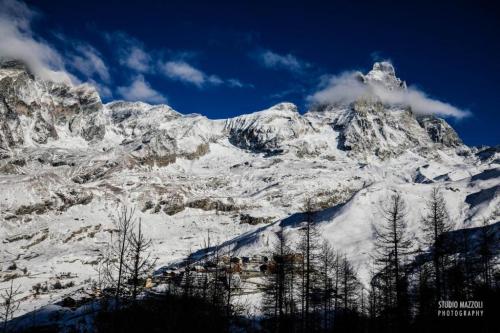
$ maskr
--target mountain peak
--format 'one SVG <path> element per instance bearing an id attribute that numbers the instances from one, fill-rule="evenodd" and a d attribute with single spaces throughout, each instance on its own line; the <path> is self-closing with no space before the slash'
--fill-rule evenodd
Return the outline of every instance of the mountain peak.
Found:
<path id="1" fill-rule="evenodd" d="M 390 90 L 402 89 L 406 89 L 406 83 L 397 77 L 395 71 L 394 67 L 391 63 L 387 61 L 381 62 L 375 62 L 371 71 L 368 72 L 364 77 L 365 83 L 369 83 L 379 85 L 381 85 Z"/>
<path id="2" fill-rule="evenodd" d="M 380 71 L 391 74 L 395 76 L 395 70 L 393 66 L 390 62 L 386 61 L 382 61 L 384 62 L 376 62 L 374 63 L 372 71 Z"/>
<path id="3" fill-rule="evenodd" d="M 269 108 L 269 110 L 288 111 L 298 112 L 298 109 L 296 105 L 292 103 L 288 102 L 281 102 Z"/>

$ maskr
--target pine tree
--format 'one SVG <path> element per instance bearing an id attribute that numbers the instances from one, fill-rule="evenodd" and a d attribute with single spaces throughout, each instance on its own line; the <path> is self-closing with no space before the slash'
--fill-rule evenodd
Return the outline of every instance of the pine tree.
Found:
<path id="1" fill-rule="evenodd" d="M 432 246 L 432 252 L 434 269 L 436 294 L 438 300 L 442 298 L 443 294 L 443 280 L 442 282 L 443 258 L 446 253 L 446 245 L 444 237 L 445 233 L 451 230 L 446 204 L 443 196 L 439 188 L 434 187 L 427 203 L 427 214 L 422 219 L 422 229 L 428 246 Z"/>
<path id="2" fill-rule="evenodd" d="M 235 280 L 236 276 L 235 274 L 238 264 L 233 263 L 231 259 L 237 255 L 234 249 L 230 246 L 228 246 L 226 251 L 226 255 L 229 260 L 229 264 L 224 271 L 224 278 L 226 290 L 225 291 L 225 314 L 228 319 L 232 317 L 233 311 L 232 301 L 234 296 L 234 292 L 237 287 L 235 284 Z"/>
<path id="3" fill-rule="evenodd" d="M 313 289 L 316 276 L 316 270 L 320 240 L 319 232 L 314 222 L 314 213 L 311 200 L 307 200 L 305 206 L 306 221 L 301 229 L 302 235 L 299 247 L 303 256 L 301 276 L 302 280 L 302 289 L 301 293 L 302 313 L 303 321 L 305 326 L 305 330 L 308 331 L 311 325 L 311 315 L 313 304 Z"/>
<path id="4" fill-rule="evenodd" d="M 186 299 L 190 298 L 193 294 L 194 284 L 194 274 L 193 270 L 194 262 L 192 254 L 192 251 L 190 250 L 184 262 L 184 268 L 182 280 L 182 293 L 184 298 Z"/>
<path id="5" fill-rule="evenodd" d="M 357 300 L 358 296 L 357 292 L 360 286 L 355 269 L 344 254 L 340 260 L 340 275 L 338 295 L 340 299 L 339 305 L 339 309 L 335 314 L 336 318 L 334 328 L 335 331 L 343 331 L 352 330 L 358 319 L 356 316 L 357 312 Z"/>
<path id="6" fill-rule="evenodd" d="M 335 264 L 337 260 L 335 253 L 332 246 L 327 241 L 323 241 L 319 258 L 319 267 L 320 283 L 323 318 L 323 330 L 329 330 L 331 322 L 330 318 L 332 313 L 332 301 L 334 297 L 334 287 L 333 283 L 335 274 Z"/>
<path id="7" fill-rule="evenodd" d="M 291 280 L 294 273 L 293 264 L 294 266 L 294 258 L 287 238 L 281 228 L 279 231 L 275 233 L 276 238 L 273 250 L 272 261 L 273 269 L 265 277 L 265 285 L 263 301 L 263 306 L 265 314 L 275 323 L 275 332 L 284 332 L 286 328 L 285 321 L 291 318 L 292 312 L 291 308 L 294 308 L 294 298 Z"/>
<path id="8" fill-rule="evenodd" d="M 487 289 L 492 288 L 492 263 L 494 256 L 493 248 L 495 244 L 495 235 L 493 229 L 489 226 L 488 221 L 484 219 L 480 230 L 479 245 L 479 253 L 481 266 L 481 270 L 482 279 L 483 283 Z"/>
<path id="9" fill-rule="evenodd" d="M 212 273 L 212 277 L 210 279 L 210 285 L 211 303 L 217 305 L 222 308 L 224 301 L 224 288 L 225 290 L 224 281 L 224 270 L 221 266 L 221 249 L 220 251 L 221 246 L 218 244 L 216 244 L 213 252 L 211 262 L 214 269 Z"/>
<path id="10" fill-rule="evenodd" d="M 416 328 L 421 330 L 428 329 L 431 324 L 430 319 L 434 317 L 435 311 L 433 304 L 434 295 L 435 289 L 432 288 L 432 266 L 424 263 L 417 266 L 416 275 L 416 294 L 415 301 L 416 313 L 415 322 Z"/>
<path id="11" fill-rule="evenodd" d="M 357 290 L 358 286 L 359 288 L 359 283 L 355 269 L 345 255 L 341 260 L 341 266 L 340 293 L 340 297 L 342 301 L 343 311 L 356 310 Z"/>
<path id="12" fill-rule="evenodd" d="M 400 194 L 396 193 L 389 198 L 386 203 L 382 205 L 381 209 L 383 214 L 383 222 L 378 224 L 373 225 L 374 234 L 377 253 L 377 262 L 382 268 L 387 296 L 387 302 L 386 304 L 389 308 L 394 307 L 395 313 L 399 321 L 407 321 L 409 315 L 405 297 L 407 293 L 405 280 L 406 275 L 402 264 L 407 256 L 412 251 L 413 243 L 411 240 L 411 236 L 408 232 L 406 217 L 407 215 L 407 209 L 406 204 Z M 394 299 L 394 306 L 390 299 Z"/>

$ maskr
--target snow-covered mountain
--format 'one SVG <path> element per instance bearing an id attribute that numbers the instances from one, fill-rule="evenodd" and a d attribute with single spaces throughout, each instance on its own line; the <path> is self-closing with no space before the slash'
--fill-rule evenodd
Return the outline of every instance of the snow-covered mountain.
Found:
<path id="1" fill-rule="evenodd" d="M 408 105 L 389 104 L 371 96 L 358 98 L 355 102 L 315 105 L 304 115 L 292 103 L 281 103 L 265 110 L 224 120 L 212 120 L 197 114 L 182 114 L 165 105 L 118 101 L 103 105 L 96 90 L 88 84 L 74 87 L 41 80 L 33 76 L 26 67 L 17 62 L 7 62 L 0 69 L 0 287 L 15 275 L 27 299 L 22 305 L 25 312 L 80 286 L 97 274 L 94 269 L 96 261 L 103 253 L 113 227 L 113 216 L 121 204 L 136 207 L 148 236 L 152 238 L 159 265 L 165 265 L 201 248 L 208 231 L 214 241 L 234 245 L 241 254 L 266 253 L 272 242 L 272 232 L 282 225 L 292 238 L 297 235 L 305 200 L 312 197 L 323 236 L 353 260 L 362 274 L 366 273 L 372 246 L 372 225 L 380 216 L 380 202 L 393 191 L 400 191 L 409 203 L 410 232 L 419 237 L 419 222 L 424 210 L 426 198 L 434 186 L 441 186 L 447 202 L 450 217 L 456 228 L 467 228 L 479 225 L 485 219 L 493 223 L 500 220 L 500 148 L 465 146 L 448 122 L 434 116 L 415 114 Z M 377 63 L 367 75 L 359 73 L 360 82 L 390 91 L 407 89 L 390 63 Z M 62 272 L 69 272 L 76 286 L 32 299 L 30 290 L 34 284 L 55 281 Z"/>

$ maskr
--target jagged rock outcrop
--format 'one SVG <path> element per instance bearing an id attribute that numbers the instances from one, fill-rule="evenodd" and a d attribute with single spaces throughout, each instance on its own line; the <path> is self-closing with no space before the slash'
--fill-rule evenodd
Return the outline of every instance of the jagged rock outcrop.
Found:
<path id="1" fill-rule="evenodd" d="M 89 166 L 86 166 L 78 170 L 76 174 L 71 178 L 74 183 L 83 184 L 99 180 L 105 176 L 109 171 L 118 166 L 118 163 L 114 161 L 104 161 L 98 162 L 93 164 Z"/>
<path id="2" fill-rule="evenodd" d="M 452 127 L 442 119 L 438 118 L 434 116 L 421 116 L 416 118 L 419 123 L 427 132 L 431 140 L 436 143 L 442 144 L 447 147 L 456 147 L 462 145 L 462 142 L 458 135 Z"/>
<path id="3" fill-rule="evenodd" d="M 282 153 L 287 149 L 285 142 L 297 139 L 307 133 L 314 133 L 314 130 L 308 120 L 300 115 L 296 106 L 290 103 L 281 103 L 266 110 L 226 120 L 225 129 L 228 133 L 230 142 L 237 147 L 257 152 L 262 152 L 271 155 Z"/>
<path id="4" fill-rule="evenodd" d="M 166 105 L 159 105 L 155 106 L 140 102 L 120 102 L 107 103 L 105 112 L 113 126 L 112 131 L 123 138 L 122 143 L 141 164 L 164 166 L 175 162 L 177 157 L 192 159 L 198 158 L 209 152 L 209 143 L 220 137 L 221 127 L 219 123 L 209 120 L 205 117 L 198 115 L 183 116 Z"/>
<path id="5" fill-rule="evenodd" d="M 393 65 L 388 62 L 384 61 L 382 62 L 375 62 L 371 71 L 364 75 L 361 74 L 361 80 L 365 83 L 380 85 L 386 89 L 391 90 L 406 89 L 406 82 L 401 80 L 402 79 L 397 78 Z"/>
<path id="6" fill-rule="evenodd" d="M 358 100 L 340 111 L 335 107 L 324 107 L 321 112 L 328 117 L 329 123 L 338 134 L 337 144 L 339 149 L 347 151 L 352 154 L 359 155 L 373 154 L 383 159 L 392 156 L 396 156 L 409 149 L 419 149 L 433 146 L 433 142 L 426 131 L 419 123 L 410 109 L 392 109 L 379 102 L 367 100 Z"/>
<path id="7" fill-rule="evenodd" d="M 0 149 L 6 150 L 28 144 L 45 144 L 52 140 L 60 139 L 58 128 L 62 130 L 66 129 L 71 135 L 80 136 L 88 141 L 95 140 L 101 140 L 104 136 L 105 126 L 101 111 L 103 106 L 96 89 L 89 85 L 71 86 L 61 83 L 48 82 L 36 78 L 21 64 L 17 62 L 8 62 L 3 64 L 0 70 Z"/>
<path id="8" fill-rule="evenodd" d="M 19 206 L 14 212 L 15 216 L 20 216 L 32 214 L 43 214 L 53 210 L 64 211 L 75 205 L 87 205 L 93 200 L 93 194 L 87 190 L 71 188 L 73 189 L 61 189 L 54 193 L 52 197 L 39 202 Z"/>
<path id="9" fill-rule="evenodd" d="M 198 199 L 191 201 L 186 204 L 187 207 L 201 209 L 207 211 L 211 210 L 224 212 L 235 211 L 241 208 L 237 206 L 232 198 L 228 198 L 224 200 L 220 199 L 202 198 L 204 199 Z"/>
<path id="10" fill-rule="evenodd" d="M 481 161 L 485 162 L 496 163 L 500 163 L 500 146 L 495 146 L 497 147 L 483 147 L 479 149 L 475 152 L 475 154 Z"/>

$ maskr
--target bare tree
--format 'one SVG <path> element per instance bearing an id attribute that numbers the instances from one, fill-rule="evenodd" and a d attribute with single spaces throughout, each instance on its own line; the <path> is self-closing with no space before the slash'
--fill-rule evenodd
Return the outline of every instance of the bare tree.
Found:
<path id="1" fill-rule="evenodd" d="M 12 319 L 15 313 L 19 309 L 20 302 L 17 298 L 21 293 L 19 290 L 21 286 L 14 287 L 14 278 L 11 281 L 10 287 L 4 290 L 0 295 L 2 302 L 0 305 L 0 314 L 3 321 L 3 332 L 6 333 L 7 331 L 7 327 L 8 321 Z"/>
<path id="2" fill-rule="evenodd" d="M 94 271 L 97 275 L 96 279 L 92 281 L 92 286 L 94 290 L 94 293 L 97 294 L 101 292 L 102 291 L 104 275 L 105 263 L 102 257 L 100 257 L 97 261 L 95 266 L 93 268 Z"/>
<path id="3" fill-rule="evenodd" d="M 130 273 L 133 287 L 132 292 L 132 298 L 134 302 L 136 301 L 139 285 L 142 277 L 150 272 L 154 268 L 155 261 L 151 259 L 151 256 L 149 252 L 152 243 L 151 239 L 147 239 L 142 231 L 142 222 L 140 219 L 139 222 L 137 232 L 132 231 L 129 236 L 130 258 L 125 264 L 126 268 Z"/>
<path id="4" fill-rule="evenodd" d="M 112 235 L 108 250 L 109 250 L 108 256 L 105 260 L 105 269 L 106 277 L 115 289 L 115 304 L 118 308 L 119 299 L 123 292 L 124 277 L 126 272 L 126 263 L 130 247 L 130 235 L 134 227 L 135 221 L 135 209 L 123 206 L 119 211 L 114 222 L 116 229 L 116 237 L 114 240 Z"/>

